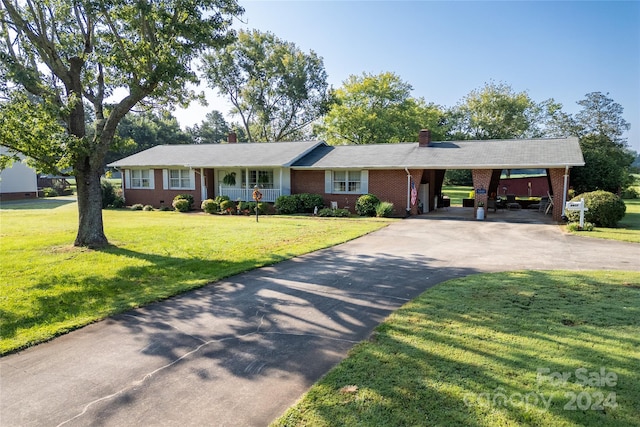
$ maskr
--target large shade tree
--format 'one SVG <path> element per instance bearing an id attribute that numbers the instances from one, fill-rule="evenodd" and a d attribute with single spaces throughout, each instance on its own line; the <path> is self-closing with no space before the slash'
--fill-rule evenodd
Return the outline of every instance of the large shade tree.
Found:
<path id="1" fill-rule="evenodd" d="M 192 127 L 188 128 L 187 130 L 192 136 L 195 143 L 202 144 L 220 143 L 226 141 L 231 128 L 225 119 L 223 114 L 216 110 L 207 113 L 205 119 L 200 124 L 196 124 Z"/>
<path id="2" fill-rule="evenodd" d="M 330 96 L 325 69 L 322 58 L 312 51 L 308 53 L 301 51 L 295 44 L 281 40 L 271 33 L 265 33 L 254 30 L 239 32 L 237 40 L 233 44 L 216 49 L 205 57 L 205 76 L 211 87 L 217 89 L 223 96 L 227 97 L 233 106 L 232 113 L 240 117 L 249 141 L 279 141 L 304 139 L 310 135 L 310 124 L 325 113 Z"/>
<path id="3" fill-rule="evenodd" d="M 592 92 L 585 95 L 584 99 L 577 102 L 582 108 L 575 116 L 568 116 L 564 126 L 565 132 L 579 136 L 585 162 L 585 166 L 581 168 L 572 168 L 571 173 L 571 181 L 577 193 L 599 190 L 618 192 L 632 182 L 631 172 L 630 168 L 634 160 L 634 153 L 627 147 L 627 140 L 623 135 L 630 129 L 630 125 L 623 117 L 624 108 L 607 95 L 600 92 Z"/>
<path id="4" fill-rule="evenodd" d="M 537 104 L 526 92 L 516 92 L 510 85 L 503 83 L 488 82 L 481 88 L 472 91 L 455 107 L 451 110 L 449 116 L 452 126 L 452 138 L 457 139 L 471 139 L 478 140 L 527 138 L 544 136 L 544 126 L 552 118 L 559 113 L 561 106 L 550 99 Z"/>
<path id="5" fill-rule="evenodd" d="M 178 2 L 139 0 L 1 0 L 0 71 L 9 83 L 3 86 L 4 96 L 0 111 L 0 144 L 30 157 L 44 170 L 71 167 L 77 183 L 79 223 L 75 246 L 101 247 L 108 243 L 103 230 L 100 182 L 105 156 L 112 145 L 117 126 L 126 113 L 140 102 L 158 102 L 167 105 L 187 102 L 192 94 L 184 89 L 186 83 L 198 81 L 190 67 L 191 61 L 206 48 L 218 48 L 232 41 L 234 34 L 230 30 L 231 20 L 243 12 L 235 0 L 186 0 Z M 93 121 L 87 126 L 85 100 L 91 106 Z"/>
<path id="6" fill-rule="evenodd" d="M 424 128 L 430 128 L 433 140 L 442 140 L 446 132 L 443 126 L 443 113 L 439 107 L 433 104 L 427 104 L 424 100 L 411 97 L 412 86 L 400 78 L 396 73 L 384 72 L 377 75 L 365 73 L 361 75 L 351 75 L 334 94 L 334 103 L 320 124 L 316 126 L 316 132 L 330 144 L 334 145 L 345 144 L 363 144 L 392 143 L 416 141 L 420 130 Z"/>

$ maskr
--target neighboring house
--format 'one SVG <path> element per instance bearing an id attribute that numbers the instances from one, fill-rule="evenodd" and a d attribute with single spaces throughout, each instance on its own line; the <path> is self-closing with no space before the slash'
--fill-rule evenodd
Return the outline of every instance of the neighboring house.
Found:
<path id="1" fill-rule="evenodd" d="M 204 199 L 225 195 L 234 200 L 250 200 L 254 186 L 259 185 L 265 202 L 275 202 L 278 196 L 300 193 L 322 194 L 326 207 L 336 203 L 338 207 L 353 210 L 359 195 L 370 193 L 394 204 L 396 217 L 417 212 L 417 200 L 421 199 L 425 211 L 433 210 L 441 193 L 444 174 L 447 169 L 471 169 L 477 194 L 475 203 L 486 202 L 490 195 L 497 192 L 502 169 L 522 169 L 537 168 L 546 169 L 555 203 L 559 205 L 565 201 L 569 167 L 585 165 L 577 138 L 432 142 L 429 131 L 420 131 L 419 143 L 331 146 L 322 141 L 301 142 L 170 145 L 157 146 L 109 164 L 123 171 L 123 189 L 127 204 L 141 203 L 156 206 L 169 205 L 177 194 L 188 193 L 193 195 L 197 205 Z M 553 216 L 560 220 L 561 210 L 557 209 Z M 235 176 L 235 181 L 225 176 Z"/>
<path id="2" fill-rule="evenodd" d="M 34 198 L 37 198 L 37 175 L 35 169 L 31 168 L 23 161 L 14 161 L 12 165 L 0 172 L 0 200 L 4 201 Z M 0 147 L 0 154 L 9 154 L 4 147 Z"/>

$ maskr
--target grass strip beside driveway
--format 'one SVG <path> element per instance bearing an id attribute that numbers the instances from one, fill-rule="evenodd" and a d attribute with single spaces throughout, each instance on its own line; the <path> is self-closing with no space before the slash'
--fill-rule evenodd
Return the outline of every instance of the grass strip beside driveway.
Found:
<path id="1" fill-rule="evenodd" d="M 206 215 L 201 213 L 182 214 L 175 212 L 112 210 L 104 211 L 105 232 L 112 245 L 102 250 L 90 250 L 71 246 L 77 230 L 77 211 L 75 203 L 48 210 L 0 210 L 1 232 L 0 256 L 2 260 L 0 306 L 0 354 L 4 354 L 51 338 L 116 313 L 169 297 L 226 277 L 347 241 L 385 226 L 392 220 L 262 216 L 256 224 L 255 217 Z"/>
<path id="2" fill-rule="evenodd" d="M 279 426 L 372 426 L 391 425 L 485 426 L 489 425 L 618 426 L 640 425 L 637 416 L 640 411 L 640 339 L 640 272 L 602 272 L 524 271 L 475 275 L 442 283 L 396 311 L 376 329 L 370 340 L 357 345 L 348 357 L 316 384 L 299 402 L 272 425 Z"/>

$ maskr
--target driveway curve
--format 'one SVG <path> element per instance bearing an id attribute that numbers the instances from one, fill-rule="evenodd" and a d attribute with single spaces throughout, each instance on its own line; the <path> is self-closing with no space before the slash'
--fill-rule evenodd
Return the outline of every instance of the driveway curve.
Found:
<path id="1" fill-rule="evenodd" d="M 640 245 L 566 235 L 556 225 L 431 219 L 427 216 L 407 219 L 350 242 L 236 276 L 174 298 L 104 320 L 48 342 L 0 359 L 0 426 L 111 426 L 158 425 L 265 426 L 292 405 L 310 386 L 340 360 L 354 344 L 362 340 L 395 309 L 437 283 L 475 273 L 526 269 L 611 270 L 640 270 Z"/>

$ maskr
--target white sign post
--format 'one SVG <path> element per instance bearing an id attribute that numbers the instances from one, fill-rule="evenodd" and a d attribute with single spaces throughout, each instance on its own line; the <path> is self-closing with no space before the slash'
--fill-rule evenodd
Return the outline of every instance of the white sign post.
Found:
<path id="1" fill-rule="evenodd" d="M 580 228 L 584 228 L 584 212 L 588 211 L 588 208 L 586 208 L 584 202 L 584 198 L 581 198 L 579 202 L 566 202 L 565 209 L 568 211 L 578 211 L 580 212 L 580 216 L 579 223 Z"/>

